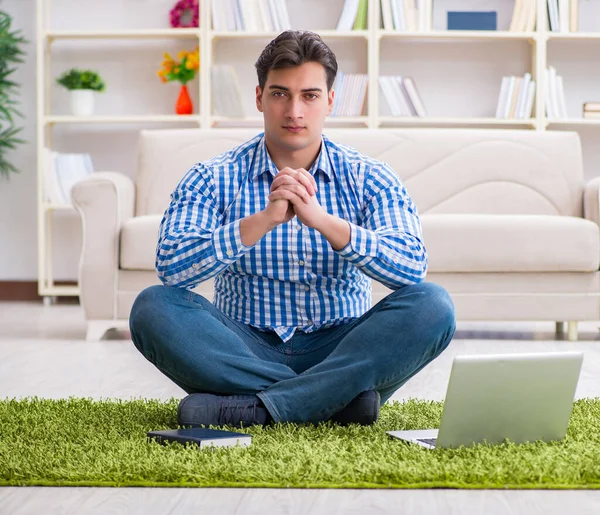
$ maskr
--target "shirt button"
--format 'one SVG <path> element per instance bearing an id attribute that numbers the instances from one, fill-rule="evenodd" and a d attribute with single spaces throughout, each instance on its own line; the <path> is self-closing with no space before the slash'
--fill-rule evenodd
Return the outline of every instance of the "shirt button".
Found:
<path id="1" fill-rule="evenodd" d="M 228 257 L 232 257 L 233 256 L 233 252 L 234 251 L 231 250 L 227 251 L 227 255 Z"/>
<path id="2" fill-rule="evenodd" d="M 313 321 L 312 320 L 308 320 L 307 323 L 307 325 L 312 325 L 313 323 Z"/>
<path id="3" fill-rule="evenodd" d="M 199 265 L 197 263 L 193 263 L 195 264 L 192 264 L 192 267 L 195 269 L 197 269 Z"/>
<path id="4" fill-rule="evenodd" d="M 302 225 L 298 224 L 296 227 L 296 228 L 298 231 L 302 230 Z"/>
<path id="5" fill-rule="evenodd" d="M 305 261 L 303 260 L 299 260 L 298 262 L 299 266 L 303 266 L 305 265 Z"/>
<path id="6" fill-rule="evenodd" d="M 305 286 L 305 291 L 309 291 L 310 290 L 310 286 L 308 285 Z"/>

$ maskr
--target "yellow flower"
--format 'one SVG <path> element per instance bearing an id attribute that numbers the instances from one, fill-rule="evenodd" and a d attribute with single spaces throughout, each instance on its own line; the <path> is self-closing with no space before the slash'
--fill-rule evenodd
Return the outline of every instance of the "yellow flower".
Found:
<path id="1" fill-rule="evenodd" d="M 198 69 L 199 65 L 199 60 L 197 55 L 192 55 L 192 54 L 188 56 L 186 64 L 186 68 L 189 69 Z"/>
<path id="2" fill-rule="evenodd" d="M 173 80 L 186 82 L 194 78 L 199 67 L 200 62 L 199 47 L 192 51 L 182 50 L 177 53 L 177 59 L 173 59 L 168 52 L 164 52 L 164 59 L 162 63 L 162 69 L 157 74 L 164 83 Z"/>

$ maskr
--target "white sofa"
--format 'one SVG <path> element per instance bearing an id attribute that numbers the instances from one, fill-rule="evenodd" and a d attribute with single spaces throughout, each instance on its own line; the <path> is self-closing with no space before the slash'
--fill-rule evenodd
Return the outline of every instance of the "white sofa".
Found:
<path id="1" fill-rule="evenodd" d="M 390 164 L 403 180 L 420 213 L 430 266 L 427 279 L 446 287 L 455 302 L 458 321 L 542 321 L 569 322 L 569 340 L 577 339 L 577 321 L 600 321 L 600 246 L 599 179 L 584 183 L 580 142 L 577 133 L 550 131 L 459 129 L 332 129 L 325 132 L 330 138 Z M 211 157 L 256 135 L 257 129 L 180 129 L 140 132 L 138 169 L 134 181 L 122 173 L 98 172 L 74 186 L 71 197 L 83 221 L 83 246 L 79 269 L 80 298 L 89 326 L 87 340 L 98 340 L 108 328 L 125 326 L 136 295 L 145 287 L 159 283 L 154 268 L 158 228 L 171 193 L 182 176 L 194 163 Z M 374 281 L 373 296 L 374 303 L 389 291 Z M 200 285 L 196 290 L 212 299 L 212 280 Z"/>

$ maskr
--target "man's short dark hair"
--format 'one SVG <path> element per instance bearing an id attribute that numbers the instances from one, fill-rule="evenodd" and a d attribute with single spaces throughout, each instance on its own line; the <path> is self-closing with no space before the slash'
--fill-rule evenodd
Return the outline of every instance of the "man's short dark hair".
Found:
<path id="1" fill-rule="evenodd" d="M 257 71 L 259 86 L 264 89 L 269 70 L 299 66 L 307 62 L 317 62 L 325 68 L 328 92 L 332 88 L 338 69 L 337 61 L 335 55 L 318 34 L 308 31 L 287 30 L 283 32 L 267 45 L 261 54 L 255 65 Z"/>

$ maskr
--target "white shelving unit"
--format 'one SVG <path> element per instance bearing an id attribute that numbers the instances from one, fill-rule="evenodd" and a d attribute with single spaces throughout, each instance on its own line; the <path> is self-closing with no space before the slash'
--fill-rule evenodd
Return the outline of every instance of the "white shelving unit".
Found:
<path id="1" fill-rule="evenodd" d="M 49 23 L 52 6 L 51 0 L 37 0 L 37 90 L 38 110 L 37 114 L 38 188 L 38 294 L 43 297 L 45 303 L 50 303 L 55 296 L 79 296 L 79 286 L 68 286 L 55 284 L 52 259 L 53 217 L 55 212 L 75 210 L 71 205 L 52 204 L 45 202 L 43 187 L 43 148 L 52 148 L 52 134 L 54 126 L 67 124 L 104 125 L 114 125 L 131 124 L 143 126 L 150 124 L 184 124 L 194 123 L 198 126 L 202 125 L 202 114 L 182 116 L 170 114 L 120 115 L 105 116 L 99 115 L 84 117 L 52 114 L 50 107 L 55 78 L 51 76 L 52 46 L 55 42 L 64 40 L 87 41 L 116 40 L 187 39 L 200 46 L 204 31 L 200 28 L 164 29 L 101 30 L 52 30 Z M 195 98 L 195 105 L 200 106 L 201 98 Z"/>
<path id="2" fill-rule="evenodd" d="M 183 122 L 205 128 L 248 127 L 262 127 L 262 117 L 253 115 L 240 118 L 228 118 L 212 115 L 211 64 L 220 62 L 219 53 L 220 45 L 254 45 L 263 46 L 278 34 L 271 32 L 250 33 L 213 31 L 211 25 L 211 0 L 200 0 L 199 7 L 200 27 L 183 29 L 53 30 L 49 25 L 51 10 L 51 0 L 37 0 L 38 154 L 38 228 L 39 268 L 38 293 L 45 298 L 63 295 L 78 295 L 78 288 L 55 285 L 52 262 L 52 217 L 54 212 L 72 208 L 67 206 L 44 203 L 42 153 L 44 147 L 52 148 L 52 127 L 70 124 L 102 124 L 109 127 L 130 124 L 143 126 L 156 123 L 178 125 Z M 359 64 L 370 77 L 363 115 L 356 117 L 329 117 L 326 127 L 362 127 L 377 128 L 406 127 L 463 127 L 520 128 L 526 130 L 544 130 L 585 127 L 600 125 L 600 120 L 573 118 L 562 120 L 548 120 L 545 115 L 545 105 L 543 76 L 548 63 L 548 42 L 600 41 L 600 33 L 553 33 L 548 30 L 546 0 L 537 0 L 538 21 L 534 32 L 484 31 L 446 31 L 414 32 L 402 33 L 381 29 L 380 0 L 369 0 L 367 30 L 339 32 L 332 27 L 325 29 L 315 29 L 336 52 L 335 46 L 366 45 L 365 61 Z M 146 40 L 186 39 L 200 47 L 201 60 L 198 94 L 193 100 L 198 109 L 197 114 L 184 116 L 170 114 L 108 115 L 81 117 L 53 114 L 50 109 L 54 79 L 51 75 L 52 47 L 56 41 Z M 530 45 L 531 56 L 527 68 L 536 82 L 536 94 L 532 119 L 522 120 L 502 120 L 489 116 L 445 116 L 434 115 L 423 118 L 387 116 L 381 113 L 378 79 L 384 61 L 388 70 L 393 65 L 396 74 L 403 74 L 403 62 L 390 59 L 388 45 L 419 45 L 473 44 L 492 43 L 500 46 L 504 42 L 508 45 L 521 42 Z M 322 2 L 315 4 L 333 19 L 339 17 L 344 2 Z M 165 11 L 171 7 L 172 1 L 165 0 Z M 501 72 L 497 76 L 498 92 L 500 88 Z M 256 55 L 247 55 L 248 59 L 256 59 Z M 289 4 L 300 0 L 287 0 Z M 340 12 L 331 13 L 332 8 Z"/>

